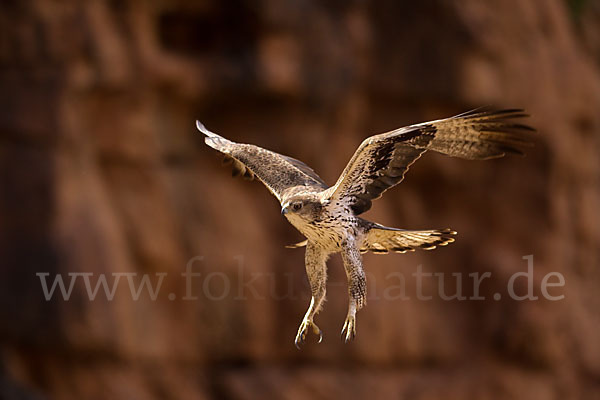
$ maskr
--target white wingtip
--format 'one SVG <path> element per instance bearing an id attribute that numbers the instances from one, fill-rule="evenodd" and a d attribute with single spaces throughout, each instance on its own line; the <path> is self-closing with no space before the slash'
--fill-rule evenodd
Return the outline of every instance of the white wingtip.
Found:
<path id="1" fill-rule="evenodd" d="M 204 134 L 209 137 L 219 137 L 219 135 L 215 134 L 216 133 L 210 131 L 198 120 L 196 120 L 196 126 L 198 130 Z"/>

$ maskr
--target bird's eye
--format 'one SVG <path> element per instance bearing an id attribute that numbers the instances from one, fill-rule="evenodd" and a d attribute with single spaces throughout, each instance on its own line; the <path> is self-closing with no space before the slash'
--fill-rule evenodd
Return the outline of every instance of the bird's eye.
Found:
<path id="1" fill-rule="evenodd" d="M 298 202 L 296 203 L 294 203 L 293 206 L 292 205 L 294 211 L 299 211 L 302 207 L 302 203 Z"/>

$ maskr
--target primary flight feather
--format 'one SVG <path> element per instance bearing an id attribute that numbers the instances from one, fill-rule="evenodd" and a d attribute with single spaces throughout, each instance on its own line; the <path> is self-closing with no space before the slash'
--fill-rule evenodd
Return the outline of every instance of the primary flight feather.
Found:
<path id="1" fill-rule="evenodd" d="M 347 342 L 355 337 L 356 312 L 366 304 L 366 279 L 362 264 L 361 253 L 368 251 L 379 254 L 393 251 L 402 253 L 419 248 L 428 250 L 451 243 L 456 232 L 449 229 L 414 231 L 392 228 L 362 219 L 359 215 L 370 209 L 373 201 L 381 196 L 385 191 L 401 182 L 408 168 L 425 152 L 429 150 L 464 159 L 483 160 L 500 157 L 508 153 L 522 154 L 522 148 L 531 144 L 525 133 L 534 129 L 514 121 L 527 115 L 520 109 L 474 110 L 449 118 L 412 125 L 370 137 L 363 141 L 354 154 L 335 184 L 330 187 L 309 167 L 301 161 L 253 145 L 236 143 L 210 131 L 197 120 L 197 127 L 205 136 L 205 144 L 225 154 L 225 163 L 231 163 L 234 176 L 241 175 L 249 179 L 258 178 L 280 202 L 282 215 L 306 237 L 305 241 L 288 247 L 306 247 L 305 264 L 312 295 L 310 304 L 296 335 L 295 343 L 298 348 L 304 341 L 310 328 L 322 339 L 322 332 L 313 321 L 325 300 L 326 262 L 330 255 L 337 252 L 341 253 L 348 280 L 349 294 L 349 307 L 341 337 Z"/>

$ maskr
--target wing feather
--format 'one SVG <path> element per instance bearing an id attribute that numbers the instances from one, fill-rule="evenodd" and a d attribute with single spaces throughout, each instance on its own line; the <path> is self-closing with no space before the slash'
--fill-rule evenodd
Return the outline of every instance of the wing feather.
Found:
<path id="1" fill-rule="evenodd" d="M 232 164 L 232 176 L 240 175 L 247 179 L 258 178 L 281 203 L 283 198 L 290 189 L 302 188 L 310 190 L 322 191 L 327 188 L 325 182 L 309 167 L 303 162 L 254 145 L 235 143 L 209 130 L 200 122 L 196 121 L 197 129 L 205 135 L 205 143 L 225 155 L 224 164 Z"/>
<path id="2" fill-rule="evenodd" d="M 484 160 L 503 156 L 507 153 L 523 154 L 521 147 L 527 146 L 531 143 L 523 133 L 534 130 L 526 125 L 514 122 L 515 118 L 527 117 L 522 109 L 490 110 L 478 109 L 444 119 L 404 127 L 368 138 L 359 146 L 336 183 L 327 192 L 328 198 L 346 200 L 357 215 L 370 209 L 372 200 L 379 198 L 386 190 L 400 183 L 409 167 L 427 150 L 431 150 L 459 158 Z"/>

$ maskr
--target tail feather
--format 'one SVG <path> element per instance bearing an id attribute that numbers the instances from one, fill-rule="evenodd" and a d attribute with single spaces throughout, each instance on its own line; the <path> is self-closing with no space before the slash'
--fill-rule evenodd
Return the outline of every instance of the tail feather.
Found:
<path id="1" fill-rule="evenodd" d="M 396 229 L 377 225 L 369 230 L 365 241 L 360 251 L 363 253 L 370 251 L 376 254 L 385 254 L 391 251 L 403 253 L 417 249 L 430 250 L 434 249 L 438 246 L 445 246 L 453 242 L 456 232 L 450 229 L 414 231 Z"/>
<path id="2" fill-rule="evenodd" d="M 371 225 L 368 230 L 366 239 L 360 249 L 361 254 L 370 251 L 376 254 L 386 254 L 391 251 L 399 253 L 413 252 L 416 249 L 430 250 L 434 249 L 438 246 L 445 246 L 455 241 L 454 236 L 458 233 L 450 229 L 413 231 L 386 227 L 378 224 L 370 223 Z M 307 246 L 307 239 L 298 243 L 285 246 L 287 248 L 297 248 Z"/>

